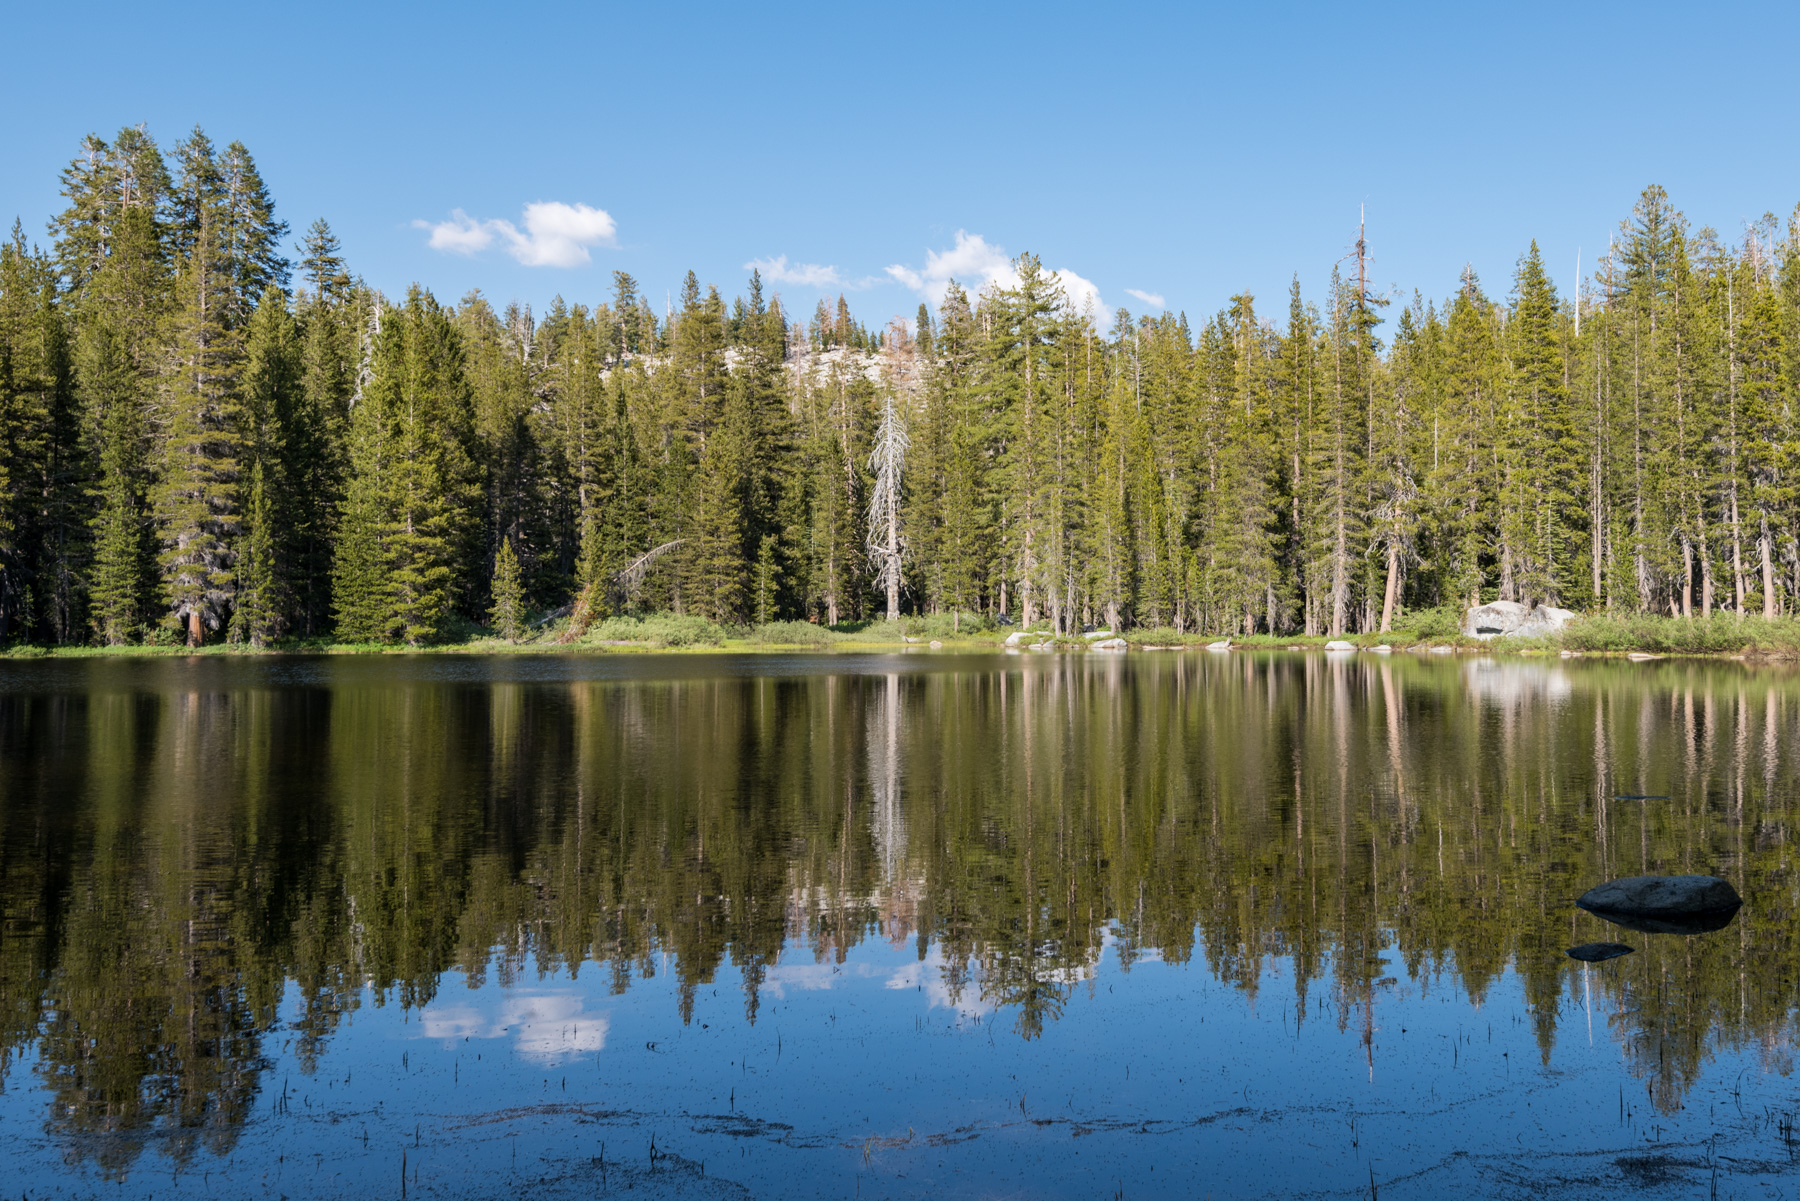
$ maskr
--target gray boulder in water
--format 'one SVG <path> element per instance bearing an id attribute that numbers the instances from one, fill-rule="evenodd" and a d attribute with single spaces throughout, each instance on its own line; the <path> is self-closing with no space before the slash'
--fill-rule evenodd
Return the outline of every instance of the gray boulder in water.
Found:
<path id="1" fill-rule="evenodd" d="M 1633 948 L 1624 944 L 1603 942 L 1585 944 L 1568 949 L 1566 954 L 1572 958 L 1585 962 L 1599 962 L 1635 952 Z"/>
<path id="2" fill-rule="evenodd" d="M 1728 925 L 1742 904 L 1742 899 L 1729 882 L 1712 876 L 1685 875 L 1677 876 L 1639 876 L 1610 881 L 1589 890 L 1575 904 L 1614 924 L 1646 933 L 1694 934 L 1710 932 Z"/>

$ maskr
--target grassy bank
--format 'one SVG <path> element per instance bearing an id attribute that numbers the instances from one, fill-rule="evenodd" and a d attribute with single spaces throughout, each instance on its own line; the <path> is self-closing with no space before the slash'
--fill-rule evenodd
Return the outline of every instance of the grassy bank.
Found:
<path id="1" fill-rule="evenodd" d="M 823 625 L 796 620 L 731 627 L 693 616 L 666 614 L 610 618 L 573 637 L 565 619 L 542 618 L 518 642 L 508 642 L 479 627 L 468 626 L 454 639 L 427 646 L 335 642 L 328 639 L 286 639 L 260 651 L 242 644 L 218 643 L 194 651 L 179 645 L 57 647 L 15 645 L 4 650 L 7 658 L 291 654 L 491 654 L 722 651 L 888 650 L 936 645 L 942 649 L 1000 650 L 1015 627 L 996 627 L 985 617 L 965 613 L 957 620 L 946 614 Z M 1800 659 L 1800 618 L 1765 619 L 1722 614 L 1687 619 L 1651 616 L 1587 615 L 1559 634 L 1536 638 L 1474 639 L 1459 633 L 1457 612 L 1439 609 L 1399 615 L 1390 633 L 1348 634 L 1343 639 L 1362 649 L 1385 645 L 1397 650 L 1428 650 L 1437 647 L 1491 654 L 1672 655 Z M 1201 649 L 1222 637 L 1153 627 L 1129 630 L 1122 636 L 1133 649 Z M 1327 636 L 1253 636 L 1228 639 L 1235 650 L 1324 648 Z M 1022 642 L 1058 649 L 1085 649 L 1093 640 L 1080 637 L 1057 638 L 1040 628 Z"/>
<path id="2" fill-rule="evenodd" d="M 937 643 L 972 648 L 996 646 L 1005 635 L 982 616 L 965 613 L 957 619 L 948 614 L 842 623 L 830 627 L 803 621 L 772 622 L 746 626 L 727 626 L 697 616 L 668 614 L 608 618 L 576 636 L 569 630 L 566 618 L 545 617 L 531 623 L 523 637 L 510 642 L 485 629 L 468 625 L 453 638 L 424 646 L 378 643 L 344 643 L 325 638 L 286 638 L 261 649 L 224 641 L 193 649 L 174 643 L 53 647 L 17 644 L 3 650 L 9 658 L 125 656 L 142 657 L 279 654 L 488 654 L 662 651 L 762 651 L 844 649 L 893 649 Z"/>
<path id="3" fill-rule="evenodd" d="M 1679 618 L 1645 615 L 1590 614 L 1579 618 L 1559 634 L 1533 638 L 1478 639 L 1461 634 L 1455 612 L 1442 610 L 1400 615 L 1389 633 L 1345 634 L 1343 639 L 1362 649 L 1385 645 L 1399 651 L 1440 647 L 1497 654 L 1555 654 L 1610 655 L 1639 654 L 1781 658 L 1800 658 L 1800 618 L 1787 617 L 1770 620 L 1719 613 L 1705 617 Z M 1218 640 L 1218 635 L 1179 634 L 1169 629 L 1142 629 L 1126 634 L 1127 641 L 1139 646 L 1203 646 Z M 1330 639 L 1324 636 L 1257 636 L 1232 638 L 1234 649 L 1301 647 L 1322 648 Z"/>

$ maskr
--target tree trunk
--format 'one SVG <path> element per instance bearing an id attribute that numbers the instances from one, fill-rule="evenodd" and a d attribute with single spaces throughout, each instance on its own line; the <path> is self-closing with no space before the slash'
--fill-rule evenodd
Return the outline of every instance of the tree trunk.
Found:
<path id="1" fill-rule="evenodd" d="M 1735 489 L 1731 503 L 1732 549 L 1735 608 L 1740 616 L 1745 615 L 1747 602 L 1744 571 L 1742 557 L 1740 520 Z"/>
<path id="2" fill-rule="evenodd" d="M 204 642 L 204 627 L 199 610 L 196 606 L 188 611 L 188 629 L 187 646 L 195 648 L 202 646 Z"/>
<path id="3" fill-rule="evenodd" d="M 1776 603 L 1771 546 L 1771 540 L 1765 527 L 1758 541 L 1761 561 L 1763 598 L 1763 615 L 1766 620 L 1773 620 L 1776 615 Z"/>
<path id="4" fill-rule="evenodd" d="M 1383 605 L 1380 623 L 1380 632 L 1385 634 L 1391 631 L 1391 622 L 1396 600 L 1399 558 L 1397 548 L 1390 547 L 1388 552 L 1386 580 Z"/>
<path id="5" fill-rule="evenodd" d="M 1681 617 L 1692 618 L 1692 595 L 1693 551 L 1691 543 L 1684 537 L 1682 544 L 1684 569 L 1681 592 Z"/>

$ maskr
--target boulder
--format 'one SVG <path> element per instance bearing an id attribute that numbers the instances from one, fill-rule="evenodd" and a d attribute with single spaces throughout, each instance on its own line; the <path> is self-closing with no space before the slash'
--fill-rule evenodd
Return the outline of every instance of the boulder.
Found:
<path id="1" fill-rule="evenodd" d="M 1446 655 L 1455 653 L 1455 648 L 1450 646 L 1440 645 L 1429 647 L 1429 654 L 1435 654 Z"/>
<path id="2" fill-rule="evenodd" d="M 1015 631 L 1007 635 L 1005 641 L 1005 645 L 1010 647 L 1018 645 L 1027 638 L 1034 636 L 1026 631 Z"/>
<path id="3" fill-rule="evenodd" d="M 1109 629 L 1099 629 L 1083 632 L 1082 637 L 1090 641 L 1101 639 L 1108 639 L 1114 636 L 1113 631 Z"/>
<path id="4" fill-rule="evenodd" d="M 1125 651 L 1128 645 L 1124 638 L 1113 637 L 1096 641 L 1090 644 L 1090 649 L 1104 651 Z"/>
<path id="5" fill-rule="evenodd" d="M 1629 929 L 1650 933 L 1695 934 L 1719 930 L 1730 923 L 1743 901 L 1730 883 L 1717 877 L 1694 875 L 1629 877 L 1601 884 L 1582 895 L 1575 904 L 1606 920 Z"/>
<path id="6" fill-rule="evenodd" d="M 939 649 L 943 647 L 943 641 L 934 639 L 929 644 L 930 648 L 935 649 Z"/>
<path id="7" fill-rule="evenodd" d="M 1327 642 L 1324 649 L 1329 652 L 1353 652 L 1357 649 L 1354 644 L 1346 640 L 1333 640 Z"/>
<path id="8" fill-rule="evenodd" d="M 1392 646 L 1387 644 L 1382 644 L 1371 648 L 1371 652 L 1377 654 L 1392 654 L 1393 650 Z"/>
<path id="9" fill-rule="evenodd" d="M 1547 605 L 1531 607 L 1512 601 L 1497 601 L 1467 610 L 1463 624 L 1463 633 L 1468 636 L 1484 639 L 1503 636 L 1536 637 L 1560 631 L 1579 616 L 1572 611 Z"/>
<path id="10" fill-rule="evenodd" d="M 1206 649 L 1210 651 L 1219 652 L 1230 651 L 1232 644 L 1228 639 L 1213 642 L 1208 644 Z"/>
<path id="11" fill-rule="evenodd" d="M 1585 962 L 1599 962 L 1635 952 L 1633 948 L 1624 944 L 1604 942 L 1595 942 L 1569 948 L 1566 953 L 1569 957 Z"/>

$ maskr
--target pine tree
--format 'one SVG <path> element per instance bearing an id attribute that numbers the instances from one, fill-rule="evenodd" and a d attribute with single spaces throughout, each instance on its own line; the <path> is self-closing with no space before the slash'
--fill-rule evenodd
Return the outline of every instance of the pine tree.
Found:
<path id="1" fill-rule="evenodd" d="M 1505 330 L 1512 372 L 1507 421 L 1503 430 L 1507 496 L 1502 501 L 1503 540 L 1512 558 L 1517 591 L 1528 602 L 1560 603 L 1574 589 L 1577 548 L 1585 541 L 1580 507 L 1576 493 L 1580 478 L 1579 448 L 1567 392 L 1558 301 L 1534 240 L 1517 271 L 1513 308 Z"/>
<path id="2" fill-rule="evenodd" d="M 1791 529 L 1795 487 L 1783 464 L 1784 451 L 1794 443 L 1782 401 L 1789 384 L 1784 372 L 1785 343 L 1775 265 L 1765 260 L 1762 246 L 1753 240 L 1747 260 L 1736 269 L 1749 294 L 1741 303 L 1741 330 L 1735 342 L 1739 366 L 1740 405 L 1744 431 L 1744 463 L 1755 537 L 1762 615 L 1770 620 L 1784 609 L 1791 611 L 1792 592 L 1783 586 L 1776 567 L 1777 545 Z"/>
<path id="3" fill-rule="evenodd" d="M 289 230 L 287 223 L 276 218 L 274 203 L 250 153 L 241 142 L 233 141 L 217 159 L 221 213 L 218 233 L 225 260 L 230 264 L 232 309 L 227 318 L 229 324 L 242 325 L 269 288 L 285 290 L 290 278 L 290 265 L 279 249 Z"/>
<path id="4" fill-rule="evenodd" d="M 508 643 L 517 643 L 523 634 L 525 613 L 523 588 L 521 583 L 518 559 L 512 549 L 510 540 L 502 540 L 495 558 L 491 587 L 492 605 L 488 613 L 495 632 Z"/>
<path id="5" fill-rule="evenodd" d="M 299 384 L 293 407 L 284 423 L 286 489 L 283 506 L 288 518 L 289 574 L 296 627 L 304 634 L 317 635 L 327 628 L 332 610 L 331 587 L 336 528 L 343 502 L 350 401 L 359 362 L 359 330 L 367 324 L 364 316 L 380 303 L 370 292 L 357 288 L 339 292 L 327 283 L 302 299 L 295 316 L 298 322 Z M 331 266 L 316 263 L 329 281 Z"/>
<path id="6" fill-rule="evenodd" d="M 946 288 L 937 340 L 938 361 L 932 383 L 940 390 L 946 420 L 944 481 L 940 501 L 942 575 L 946 597 L 954 613 L 979 607 L 989 578 L 991 546 L 988 536 L 991 519 L 987 474 L 990 431 L 988 415 L 974 378 L 979 332 L 965 292 L 953 280 Z"/>
<path id="7" fill-rule="evenodd" d="M 220 630 L 228 619 L 234 583 L 234 541 L 240 529 L 239 469 L 242 446 L 238 388 L 242 361 L 242 332 L 230 322 L 237 311 L 235 265 L 228 252 L 228 219 L 217 165 L 204 135 L 198 130 L 177 149 L 181 159 L 175 240 L 181 256 L 176 295 L 172 367 L 164 386 L 166 397 L 155 483 L 151 492 L 162 550 L 163 590 L 172 616 L 185 627 L 188 646 L 200 646 L 208 629 Z"/>
<path id="8" fill-rule="evenodd" d="M 134 640 L 147 618 L 153 559 L 149 535 L 149 520 L 144 494 L 147 473 L 141 378 L 127 351 L 124 339 L 106 317 L 95 317 L 82 330 L 78 368 L 86 400 L 100 416 L 99 505 L 93 524 L 93 562 L 88 587 L 93 628 L 104 643 L 118 645 Z"/>
<path id="9" fill-rule="evenodd" d="M 345 268 L 341 244 L 325 219 L 317 218 L 309 227 L 301 246 L 301 271 L 315 299 L 331 303 L 342 303 L 353 289 L 353 282 Z"/>
<path id="10" fill-rule="evenodd" d="M 69 292 L 82 297 L 90 281 L 104 269 L 120 247 L 121 238 L 142 248 L 142 230 L 130 234 L 120 228 L 130 213 L 146 216 L 159 227 L 171 185 L 167 167 L 155 142 L 142 128 L 125 128 L 110 145 L 93 134 L 84 139 L 82 149 L 62 175 L 62 193 L 70 203 L 50 224 L 56 239 L 56 259 Z"/>
<path id="11" fill-rule="evenodd" d="M 732 380 L 722 419 L 708 439 L 695 475 L 696 496 L 687 548 L 684 594 L 693 610 L 720 623 L 741 621 L 749 583 L 744 496 L 750 453 L 751 402 L 740 380 Z"/>
<path id="12" fill-rule="evenodd" d="M 149 410 L 166 357 L 164 327 L 171 300 L 165 225 L 160 216 L 158 188 L 168 181 L 154 143 L 135 131 L 118 139 L 120 167 L 108 175 L 103 199 L 75 192 L 71 209 L 59 221 L 58 262 L 77 269 L 83 284 L 75 297 L 75 387 L 98 480 L 87 531 L 68 521 L 62 548 L 64 570 L 72 572 L 90 536 L 93 559 L 87 578 L 90 622 L 96 634 L 111 645 L 133 640 L 151 622 L 156 573 L 147 498 L 152 464 Z M 64 585 L 63 626 L 72 637 L 76 586 Z"/>
<path id="13" fill-rule="evenodd" d="M 46 554 L 46 542 L 57 537 L 67 481 L 59 480 L 59 460 L 70 451 L 72 398 L 66 327 L 49 261 L 27 249 L 21 227 L 16 222 L 10 242 L 0 245 L 0 640 L 30 635 L 39 605 L 33 589 L 49 583 L 52 597 L 60 583 L 55 553 Z"/>
<path id="14" fill-rule="evenodd" d="M 1273 489 L 1273 446 L 1263 435 L 1270 422 L 1271 399 L 1268 384 L 1270 350 L 1255 317 L 1252 297 L 1241 294 L 1205 337 L 1217 362 L 1210 391 L 1217 397 L 1210 420 L 1220 437 L 1209 475 L 1212 499 L 1204 542 L 1213 577 L 1213 627 L 1217 632 L 1253 634 L 1259 622 L 1269 621 L 1274 608 L 1272 592 L 1276 577 L 1276 526 L 1279 508 Z"/>
<path id="15" fill-rule="evenodd" d="M 252 466 L 245 534 L 240 558 L 236 606 L 231 628 L 233 638 L 261 649 L 281 632 L 283 614 L 276 537 L 279 530 L 266 483 L 265 462 L 259 459 Z"/>
<path id="16" fill-rule="evenodd" d="M 1022 624 L 1034 623 L 1040 604 L 1056 611 L 1057 532 L 1051 522 L 1053 477 L 1051 473 L 1055 393 L 1051 376 L 1057 342 L 1062 332 L 1059 317 L 1064 300 L 1060 287 L 1034 256 L 1024 255 L 1014 262 L 1020 283 L 991 297 L 994 320 L 985 353 L 988 369 L 986 382 L 1000 422 L 1000 485 L 1007 500 L 1004 517 L 1007 534 L 1008 574 L 1018 581 Z"/>
<path id="17" fill-rule="evenodd" d="M 294 482 L 304 477 L 304 464 L 296 462 L 296 451 L 304 448 L 308 439 L 302 426 L 311 414 L 304 397 L 301 350 L 297 324 L 283 293 L 272 284 L 266 290 L 246 329 L 241 411 L 243 455 L 261 499 L 250 497 L 245 511 L 244 554 L 255 554 L 254 571 L 248 562 L 241 567 L 233 638 L 260 644 L 295 625 L 292 598 L 299 564 L 297 540 L 305 516 L 304 499 Z M 250 592 L 256 609 L 247 617 L 251 633 L 236 629 Z"/>
<path id="18" fill-rule="evenodd" d="M 340 636 L 357 640 L 403 640 L 416 645 L 440 638 L 459 597 L 469 591 L 468 569 L 479 530 L 480 481 L 474 450 L 473 407 L 460 338 L 449 316 L 429 294 L 414 287 L 403 307 L 385 311 L 374 333 L 369 379 L 352 413 L 351 478 L 343 511 L 333 583 Z"/>

